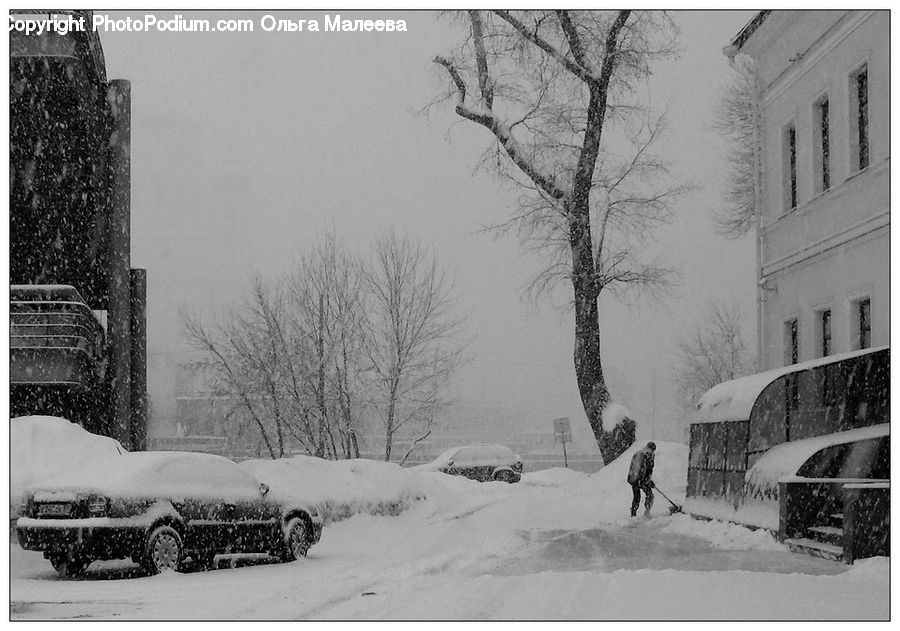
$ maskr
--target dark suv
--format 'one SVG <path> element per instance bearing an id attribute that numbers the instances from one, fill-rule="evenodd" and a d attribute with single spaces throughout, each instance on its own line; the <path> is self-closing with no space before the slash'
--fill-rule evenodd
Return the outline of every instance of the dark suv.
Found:
<path id="1" fill-rule="evenodd" d="M 483 445 L 479 446 L 464 446 L 448 449 L 432 462 L 418 467 L 424 470 L 436 470 L 452 475 L 459 475 L 482 482 L 495 480 L 511 483 L 520 481 L 523 468 L 521 458 L 513 453 L 509 448 L 501 445 Z"/>
<path id="2" fill-rule="evenodd" d="M 303 558 L 309 547 L 320 539 L 323 521 L 312 508 L 287 498 L 272 498 L 267 487 L 232 461 L 216 455 L 184 452 L 137 452 L 118 455 L 98 461 L 63 479 L 30 487 L 25 495 L 25 505 L 16 525 L 17 541 L 26 550 L 40 550 L 62 576 L 81 574 L 93 560 L 130 557 L 152 574 L 177 570 L 188 555 L 200 566 L 210 567 L 217 553 L 267 553 L 286 561 Z"/>

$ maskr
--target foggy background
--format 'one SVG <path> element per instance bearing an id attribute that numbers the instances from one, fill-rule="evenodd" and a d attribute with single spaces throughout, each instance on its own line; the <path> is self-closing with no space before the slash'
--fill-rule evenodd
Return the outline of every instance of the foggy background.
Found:
<path id="1" fill-rule="evenodd" d="M 551 418 L 571 416 L 576 443 L 592 443 L 577 391 L 572 363 L 573 315 L 563 310 L 570 288 L 532 304 L 521 293 L 542 262 L 524 254 L 515 238 L 480 233 L 482 226 L 506 219 L 518 194 L 485 173 L 472 174 L 479 155 L 491 140 L 489 131 L 461 122 L 449 105 L 433 108 L 427 118 L 419 111 L 446 88 L 446 73 L 430 61 L 460 39 L 458 26 L 430 12 L 340 12 L 344 18 L 406 19 L 408 32 L 262 32 L 257 21 L 263 14 L 181 12 L 185 18 L 252 17 L 257 23 L 254 33 L 101 33 L 109 77 L 132 81 L 132 266 L 148 269 L 148 359 L 151 435 L 172 433 L 176 365 L 185 358 L 179 309 L 210 314 L 237 301 L 253 277 L 285 271 L 332 228 L 351 249 L 367 247 L 371 235 L 392 226 L 428 243 L 456 279 L 459 313 L 466 316 L 467 362 L 452 383 L 457 401 L 474 406 L 502 406 L 515 416 L 523 431 L 551 429 Z M 723 204 L 724 143 L 711 126 L 719 88 L 730 72 L 722 48 L 756 12 L 703 12 L 673 12 L 680 29 L 681 58 L 658 66 L 649 91 L 655 110 L 669 109 L 669 128 L 659 147 L 675 175 L 695 179 L 698 189 L 677 202 L 674 223 L 658 231 L 655 248 L 682 271 L 681 283 L 662 301 L 622 305 L 606 294 L 601 300 L 602 359 L 613 399 L 629 407 L 638 423 L 638 438 L 681 439 L 686 417 L 673 385 L 678 343 L 694 332 L 711 300 L 735 303 L 742 313 L 745 342 L 755 349 L 755 252 L 752 235 L 733 242 L 715 235 L 709 213 Z M 325 19 L 323 13 L 273 13 L 278 17 Z M 159 12 L 158 19 L 172 18 L 173 12 Z"/>

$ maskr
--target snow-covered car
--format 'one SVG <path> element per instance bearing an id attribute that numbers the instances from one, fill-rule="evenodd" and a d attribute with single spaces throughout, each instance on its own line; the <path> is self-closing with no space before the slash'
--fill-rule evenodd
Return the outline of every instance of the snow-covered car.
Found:
<path id="1" fill-rule="evenodd" d="M 459 475 L 482 482 L 495 480 L 511 483 L 520 481 L 523 468 L 523 464 L 520 457 L 512 452 L 510 448 L 500 445 L 481 445 L 477 446 L 463 446 L 451 448 L 445 451 L 433 461 L 417 468 L 421 470 L 434 470 L 453 475 Z"/>
<path id="2" fill-rule="evenodd" d="M 232 461 L 216 455 L 184 452 L 136 452 L 99 460 L 78 471 L 27 488 L 21 515 L 16 524 L 17 541 L 24 549 L 42 551 L 61 576 L 80 575 L 93 560 L 131 558 L 152 574 L 177 570 L 188 556 L 201 567 L 211 567 L 216 553 L 266 553 L 285 561 L 300 559 L 321 536 L 322 520 L 314 509 L 291 499 L 271 497 L 269 488 Z"/>

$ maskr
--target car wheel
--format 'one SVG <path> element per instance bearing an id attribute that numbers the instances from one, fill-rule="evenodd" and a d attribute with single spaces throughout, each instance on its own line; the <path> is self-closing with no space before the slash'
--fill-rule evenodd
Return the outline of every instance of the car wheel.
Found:
<path id="1" fill-rule="evenodd" d="M 74 577 L 83 574 L 87 567 L 91 563 L 91 559 L 84 556 L 73 553 L 60 552 L 51 554 L 48 558 L 60 577 Z"/>
<path id="2" fill-rule="evenodd" d="M 141 563 L 150 574 L 156 574 L 172 572 L 178 569 L 183 557 L 183 546 L 181 538 L 177 531 L 170 526 L 163 525 L 156 528 L 152 531 L 147 539 L 144 552 L 142 556 Z"/>
<path id="3" fill-rule="evenodd" d="M 283 548 L 281 556 L 282 560 L 286 562 L 298 560 L 306 556 L 310 546 L 308 528 L 304 519 L 299 517 L 294 517 L 287 522 L 284 529 L 284 535 Z"/>
<path id="4" fill-rule="evenodd" d="M 515 483 L 516 479 L 515 475 L 511 471 L 505 470 L 501 470 L 496 476 L 495 480 L 510 483 Z"/>

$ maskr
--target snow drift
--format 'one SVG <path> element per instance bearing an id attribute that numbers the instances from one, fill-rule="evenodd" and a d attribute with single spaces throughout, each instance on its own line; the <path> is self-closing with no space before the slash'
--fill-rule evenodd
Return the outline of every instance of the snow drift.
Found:
<path id="1" fill-rule="evenodd" d="M 359 512 L 377 515 L 395 515 L 407 509 L 415 501 L 425 497 L 425 483 L 419 475 L 396 464 L 360 459 L 330 461 L 310 456 L 297 455 L 290 458 L 272 460 L 254 459 L 239 463 L 242 468 L 267 485 L 275 492 L 301 498 L 308 504 L 316 508 L 326 522 L 341 520 Z"/>
<path id="2" fill-rule="evenodd" d="M 46 416 L 29 416 L 10 419 L 10 518 L 17 516 L 25 487 L 86 468 L 94 462 L 107 460 L 126 452 L 120 443 L 114 439 L 90 433 L 78 425 L 62 418 Z"/>

